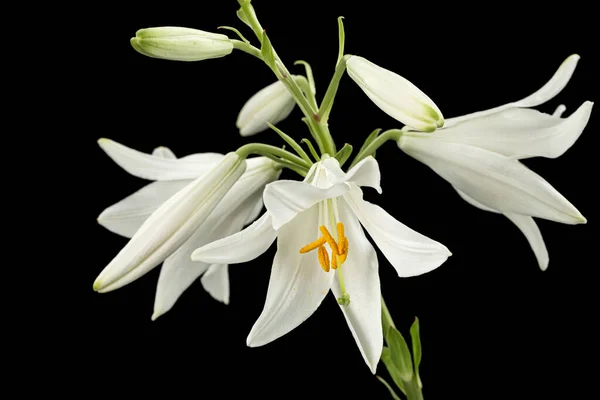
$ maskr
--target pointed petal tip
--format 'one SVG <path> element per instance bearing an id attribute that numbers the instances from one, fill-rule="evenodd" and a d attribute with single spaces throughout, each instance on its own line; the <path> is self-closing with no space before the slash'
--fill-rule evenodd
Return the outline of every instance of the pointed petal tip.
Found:
<path id="1" fill-rule="evenodd" d="M 546 262 L 540 263 L 539 264 L 540 270 L 542 271 L 546 271 L 548 267 L 549 261 L 549 260 L 544 261 Z"/>
<path id="2" fill-rule="evenodd" d="M 93 284 L 93 290 L 101 293 L 100 289 L 101 290 L 103 286 L 103 282 L 101 281 L 102 280 L 96 279 Z"/>
<path id="3" fill-rule="evenodd" d="M 159 312 L 155 310 L 152 315 L 150 320 L 154 322 L 159 317 L 164 313 L 160 312 Z"/>

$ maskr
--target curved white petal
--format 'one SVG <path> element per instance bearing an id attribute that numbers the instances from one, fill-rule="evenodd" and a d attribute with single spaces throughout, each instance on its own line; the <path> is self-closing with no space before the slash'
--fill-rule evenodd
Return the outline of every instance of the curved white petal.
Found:
<path id="1" fill-rule="evenodd" d="M 340 305 L 352 334 L 364 359 L 373 374 L 375 372 L 382 351 L 383 343 L 381 312 L 381 295 L 377 255 L 373 247 L 366 237 L 358 220 L 343 202 L 338 202 L 339 207 L 340 219 L 345 225 L 345 234 L 349 242 L 349 250 L 347 259 L 338 271 L 343 274 L 346 292 L 350 297 L 350 303 L 346 306 Z M 336 277 L 332 286 L 332 291 L 336 299 L 342 296 L 339 280 L 339 272 L 336 272 Z"/>
<path id="2" fill-rule="evenodd" d="M 592 102 L 586 101 L 578 109 L 567 118 L 561 118 L 535 110 L 522 108 L 513 108 L 478 118 L 474 118 L 445 129 L 440 130 L 432 134 L 424 133 L 419 136 L 434 135 L 437 140 L 468 144 L 511 157 L 520 159 L 538 156 L 552 158 L 559 157 L 575 143 L 588 123 L 593 106 Z"/>
<path id="3" fill-rule="evenodd" d="M 536 257 L 539 266 L 542 271 L 547 269 L 549 261 L 549 255 L 540 230 L 532 217 L 517 214 L 507 213 L 504 215 L 519 228 L 528 241 Z"/>
<path id="4" fill-rule="evenodd" d="M 322 162 L 327 175 L 327 179 L 333 184 L 347 182 L 351 182 L 361 187 L 367 186 L 375 189 L 378 193 L 382 192 L 380 185 L 381 175 L 377 161 L 371 155 L 362 160 L 346 173 L 341 169 L 337 160 L 333 158 L 328 158 Z"/>
<path id="5" fill-rule="evenodd" d="M 158 181 L 150 183 L 131 195 L 104 210 L 97 219 L 100 224 L 112 232 L 128 238 L 132 237 L 145 221 L 156 209 L 177 192 L 193 181 L 189 180 L 178 180 L 176 181 Z"/>
<path id="6" fill-rule="evenodd" d="M 458 123 L 471 119 L 488 115 L 511 108 L 522 107 L 534 107 L 544 103 L 556 96 L 564 88 L 571 78 L 573 73 L 580 58 L 578 54 L 573 54 L 564 61 L 549 81 L 541 88 L 537 91 L 523 99 L 490 109 L 473 113 L 458 117 L 446 119 L 445 128 L 448 128 Z"/>
<path id="7" fill-rule="evenodd" d="M 447 260 L 451 253 L 445 246 L 405 226 L 380 207 L 362 199 L 362 191 L 356 187 L 343 197 L 347 204 L 353 211 L 379 248 L 401 277 L 407 277 L 419 275 L 429 272 L 438 267 Z"/>
<path id="8" fill-rule="evenodd" d="M 562 104 L 557 107 L 552 115 L 555 117 L 560 118 L 562 115 L 566 110 L 566 106 Z"/>
<path id="9" fill-rule="evenodd" d="M 243 106 L 237 118 L 236 125 L 240 130 L 241 136 L 249 136 L 268 129 L 267 122 L 275 125 L 287 117 L 292 111 L 296 103 L 290 92 L 285 86 L 282 81 L 278 80 L 262 89 L 251 97 Z"/>
<path id="10" fill-rule="evenodd" d="M 143 275 L 158 265 L 182 245 L 209 216 L 214 209 L 244 172 L 246 165 L 235 152 L 231 152 L 222 161 L 204 176 L 197 179 L 175 194 L 164 203 L 149 217 L 126 245 L 104 269 L 94 283 L 94 291 L 105 292 L 117 289 L 129 283 Z"/>
<path id="11" fill-rule="evenodd" d="M 539 265 L 542 270 L 546 270 L 549 262 L 549 256 L 543 238 L 539 229 L 532 217 L 511 213 L 507 213 L 504 215 L 520 229 L 527 239 L 537 259 Z M 460 190 L 455 188 L 460 197 L 472 205 L 485 211 L 496 213 L 501 213 L 498 211 L 488 207 L 478 202 Z"/>
<path id="12" fill-rule="evenodd" d="M 347 73 L 363 91 L 380 109 L 393 118 L 420 131 L 431 132 L 444 125 L 444 119 L 440 110 L 429 97 L 408 80 L 399 75 L 381 67 L 359 56 L 351 56 L 347 61 Z"/>
<path id="13" fill-rule="evenodd" d="M 218 163 L 223 160 L 224 155 L 216 153 L 208 153 L 196 154 L 177 159 L 167 158 L 160 156 L 146 154 L 130 148 L 109 139 L 102 138 L 97 141 L 100 146 L 114 162 L 130 174 L 144 179 L 155 180 L 171 180 L 194 179 L 202 175 L 207 172 Z"/>
<path id="14" fill-rule="evenodd" d="M 438 140 L 434 137 L 412 137 L 405 134 L 398 142 L 399 147 L 409 155 L 427 165 L 453 186 L 478 202 L 503 213 L 513 213 L 532 216 L 569 224 L 586 223 L 585 219 L 573 205 L 540 176 L 518 161 L 487 150 L 472 146 Z"/>
<path id="15" fill-rule="evenodd" d="M 319 221 L 318 206 L 314 206 L 299 215 L 280 229 L 278 233 L 278 248 L 273 263 L 266 300 L 263 311 L 252 328 L 247 339 L 248 346 L 255 347 L 264 345 L 284 335 L 299 325 L 312 315 L 319 306 L 331 287 L 334 276 L 331 272 L 327 273 L 323 271 L 319 264 L 316 251 L 300 254 L 299 249 L 319 237 Z"/>
<path id="16" fill-rule="evenodd" d="M 256 220 L 261 214 L 262 211 L 264 206 L 262 196 L 262 192 L 261 194 L 254 204 L 252 210 L 248 215 L 248 217 L 244 224 L 246 225 L 250 224 Z"/>
<path id="17" fill-rule="evenodd" d="M 263 199 L 265 206 L 271 217 L 273 229 L 278 230 L 284 225 L 293 219 L 300 213 L 312 207 L 320 201 L 337 197 L 345 193 L 349 190 L 349 186 L 345 183 L 336 184 L 326 189 L 320 188 L 312 184 L 304 182 L 287 180 L 281 180 L 267 185 L 263 193 Z"/>
<path id="18" fill-rule="evenodd" d="M 211 263 L 231 264 L 247 262 L 256 258 L 265 252 L 275 240 L 277 236 L 277 232 L 272 227 L 272 223 L 268 212 L 264 212 L 263 216 L 243 230 L 237 233 L 219 240 L 210 243 L 197 249 L 191 254 L 191 260 L 196 261 Z"/>
<path id="19" fill-rule="evenodd" d="M 245 200 L 234 209 L 230 209 L 229 205 L 222 203 L 218 205 L 208 218 L 181 247 L 164 261 L 159 278 L 155 298 L 153 320 L 170 310 L 185 290 L 203 273 L 212 266 L 208 263 L 194 262 L 191 258 L 192 252 L 200 246 L 235 233 L 241 230 L 257 198 L 261 197 L 261 193 L 257 192 Z M 210 282 L 217 284 L 218 279 L 222 278 L 222 271 L 212 279 L 207 279 L 212 296 L 223 302 L 228 299 L 228 291 L 222 291 L 219 286 L 211 286 Z"/>
<path id="20" fill-rule="evenodd" d="M 173 152 L 168 148 L 163 146 L 159 146 L 154 149 L 152 153 L 153 156 L 169 159 L 175 159 L 177 158 Z"/>
<path id="21" fill-rule="evenodd" d="M 229 305 L 230 293 L 228 267 L 227 265 L 223 265 L 213 264 L 201 278 L 202 287 L 216 300 Z"/>

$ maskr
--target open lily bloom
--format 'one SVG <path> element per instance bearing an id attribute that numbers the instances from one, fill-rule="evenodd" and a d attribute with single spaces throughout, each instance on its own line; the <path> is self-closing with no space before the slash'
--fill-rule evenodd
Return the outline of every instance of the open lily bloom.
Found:
<path id="1" fill-rule="evenodd" d="M 577 209 L 545 180 L 522 164 L 519 160 L 537 156 L 551 158 L 559 157 L 572 146 L 581 134 L 589 120 L 593 103 L 585 102 L 567 118 L 560 118 L 565 109 L 562 105 L 551 115 L 527 108 L 539 105 L 551 99 L 563 89 L 571 77 L 579 59 L 579 55 L 572 55 L 564 61 L 552 78 L 539 90 L 522 100 L 488 110 L 446 120 L 445 126 L 433 133 L 408 131 L 401 136 L 397 144 L 404 152 L 427 165 L 450 183 L 463 199 L 480 209 L 503 214 L 519 228 L 527 239 L 535 254 L 541 269 L 545 271 L 549 262 L 549 256 L 540 231 L 532 217 L 542 218 L 567 224 L 586 223 L 585 219 Z"/>
<path id="2" fill-rule="evenodd" d="M 98 280 L 107 280 L 107 276 L 114 275 L 114 282 L 97 287 L 98 292 L 107 292 L 118 288 L 136 279 L 163 261 L 156 294 L 153 319 L 169 311 L 183 292 L 200 276 L 203 287 L 216 299 L 227 304 L 229 300 L 228 265 L 191 262 L 190 253 L 201 245 L 237 232 L 257 218 L 263 206 L 262 192 L 266 184 L 278 178 L 280 171 L 273 162 L 262 156 L 246 160 L 246 170 L 208 214 L 196 229 L 188 229 L 188 237 L 168 248 L 155 250 L 153 262 L 124 272 L 118 266 L 105 269 Z M 208 175 L 226 156 L 215 153 L 194 154 L 178 159 L 168 148 L 159 147 L 150 155 L 139 152 L 107 139 L 98 141 L 105 152 L 118 164 L 131 174 L 142 178 L 156 180 L 121 201 L 105 209 L 98 218 L 98 222 L 111 231 L 131 239 L 151 217 L 159 212 L 166 202 L 183 192 L 199 179 L 211 179 Z M 148 229 L 148 234 L 143 247 L 151 246 L 155 233 Z M 141 248 L 133 257 L 141 257 L 145 249 Z M 160 220 L 170 219 L 174 216 L 165 214 Z M 142 269 L 141 273 L 133 272 Z"/>
<path id="3" fill-rule="evenodd" d="M 240 232 L 201 247 L 192 253 L 192 259 L 206 263 L 229 264 L 249 261 L 262 255 L 277 238 L 277 252 L 274 258 L 265 306 L 247 338 L 247 344 L 252 347 L 267 344 L 292 330 L 313 314 L 330 290 L 336 298 L 363 357 L 373 374 L 382 351 L 383 341 L 381 323 L 381 297 L 377 255 L 361 226 L 365 228 L 379 248 L 401 277 L 420 275 L 439 267 L 451 254 L 446 247 L 406 227 L 380 207 L 364 200 L 361 186 L 371 187 L 381 192 L 379 166 L 373 157 L 367 157 L 345 174 L 336 159 L 326 157 L 312 166 L 303 182 L 283 180 L 267 184 L 263 197 L 267 211 L 254 223 Z"/>

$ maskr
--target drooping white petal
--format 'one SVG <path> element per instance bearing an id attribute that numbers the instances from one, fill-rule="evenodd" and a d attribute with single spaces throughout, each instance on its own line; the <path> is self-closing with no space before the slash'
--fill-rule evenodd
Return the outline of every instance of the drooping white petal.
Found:
<path id="1" fill-rule="evenodd" d="M 264 345 L 284 335 L 305 321 L 319 306 L 331 287 L 334 274 L 324 272 L 319 265 L 316 251 L 300 254 L 299 249 L 320 236 L 318 228 L 319 224 L 318 206 L 314 206 L 299 215 L 280 229 L 278 235 L 277 251 L 273 263 L 265 305 L 261 314 L 251 330 L 247 339 L 248 346 L 255 347 Z"/>
<path id="2" fill-rule="evenodd" d="M 489 150 L 509 157 L 522 159 L 537 156 L 552 158 L 559 157 L 573 145 L 587 125 L 593 106 L 592 102 L 587 101 L 580 106 L 578 110 L 566 118 L 560 118 L 531 109 L 519 108 L 512 108 L 489 115 L 472 119 L 438 131 L 432 134 L 428 133 L 410 133 L 414 136 L 422 136 L 435 135 L 437 140 L 467 144 Z"/>
<path id="3" fill-rule="evenodd" d="M 169 159 L 175 159 L 177 158 L 173 152 L 168 148 L 163 146 L 159 146 L 154 149 L 152 153 L 153 156 Z"/>
<path id="4" fill-rule="evenodd" d="M 216 153 L 205 153 L 195 154 L 177 159 L 167 158 L 160 156 L 150 155 L 127 147 L 109 139 L 102 138 L 97 141 L 100 146 L 114 162 L 130 174 L 144 179 L 155 180 L 173 180 L 194 179 L 202 175 L 208 171 L 223 159 L 224 155 Z"/>
<path id="5" fill-rule="evenodd" d="M 381 312 L 381 294 L 378 270 L 378 263 L 376 251 L 366 237 L 358 220 L 341 200 L 339 206 L 340 220 L 344 223 L 346 236 L 349 242 L 349 250 L 347 259 L 339 270 L 343 275 L 346 292 L 350 297 L 350 304 L 340 306 L 353 336 L 365 361 L 374 374 L 382 351 L 383 343 Z M 332 286 L 332 291 L 336 298 L 340 298 L 342 294 L 340 287 L 339 272 L 336 272 L 336 277 Z"/>
<path id="6" fill-rule="evenodd" d="M 519 228 L 528 241 L 536 257 L 539 266 L 542 271 L 547 269 L 549 261 L 549 255 L 540 230 L 532 217 L 516 214 L 506 213 L 505 216 Z"/>
<path id="7" fill-rule="evenodd" d="M 194 261 L 210 263 L 231 264 L 241 263 L 253 260 L 265 252 L 275 240 L 277 236 L 277 232 L 272 227 L 271 219 L 268 212 L 264 212 L 263 216 L 243 230 L 237 233 L 219 240 L 210 243 L 197 249 L 192 253 L 191 258 Z"/>
<path id="8" fill-rule="evenodd" d="M 444 119 L 440 110 L 429 97 L 408 80 L 359 56 L 351 56 L 347 61 L 347 73 L 364 92 L 380 109 L 393 118 L 419 131 L 431 132 L 444 125 Z"/>
<path id="9" fill-rule="evenodd" d="M 249 194 L 239 184 L 239 180 L 216 208 L 213 211 L 207 219 L 185 243 L 164 261 L 159 278 L 155 299 L 153 320 L 170 310 L 181 295 L 196 279 L 210 267 L 210 263 L 196 262 L 190 258 L 194 250 L 206 244 L 238 232 L 242 229 L 257 200 L 263 196 L 259 189 Z M 235 206 L 226 200 L 228 196 L 239 199 L 241 203 Z M 226 294 L 217 287 L 211 287 L 215 294 Z M 226 297 L 219 297 L 218 301 L 224 301 Z M 207 282 L 217 282 L 207 278 Z M 222 278 L 222 272 L 217 275 Z"/>
<path id="10" fill-rule="evenodd" d="M 234 151 L 226 155 L 222 162 L 218 164 L 207 175 L 197 179 L 171 197 L 149 217 L 126 245 L 100 274 L 94 283 L 94 289 L 101 292 L 105 292 L 117 289 L 129 283 L 143 275 L 155 267 L 182 245 L 208 217 L 219 202 L 244 172 L 246 165 Z"/>
<path id="11" fill-rule="evenodd" d="M 360 187 L 367 186 L 375 189 L 378 193 L 382 192 L 380 185 L 381 175 L 377 161 L 372 156 L 368 156 L 359 162 L 346 173 L 340 168 L 339 163 L 335 158 L 328 158 L 323 161 L 323 166 L 326 172 L 328 180 L 333 184 L 345 182 L 352 182 Z"/>
<path id="12" fill-rule="evenodd" d="M 542 270 L 546 270 L 549 262 L 549 255 L 540 231 L 532 217 L 511 213 L 506 213 L 505 216 L 518 227 L 525 236 L 529 243 L 537 259 L 539 265 Z M 496 213 L 501 213 L 498 211 L 486 206 L 475 200 L 463 192 L 455 188 L 460 197 L 472 205 L 485 211 Z"/>
<path id="13" fill-rule="evenodd" d="M 230 293 L 228 267 L 227 265 L 223 265 L 213 264 L 201 278 L 201 282 L 205 290 L 215 299 L 225 304 L 229 304 Z"/>
<path id="14" fill-rule="evenodd" d="M 145 221 L 156 209 L 177 192 L 189 184 L 193 180 L 179 180 L 177 181 L 157 181 L 149 184 L 122 200 L 104 210 L 98 217 L 98 223 L 112 232 L 130 239 Z"/>
<path id="15" fill-rule="evenodd" d="M 285 180 L 281 180 L 267 185 L 263 194 L 263 199 L 265 206 L 271 217 L 273 229 L 278 230 L 284 225 L 293 219 L 300 213 L 308 209 L 320 201 L 339 196 L 345 193 L 349 190 L 348 184 L 344 183 L 335 184 L 326 189 L 320 188 L 309 183 L 296 181 Z"/>
<path id="16" fill-rule="evenodd" d="M 427 137 L 413 137 L 407 134 L 402 136 L 398 142 L 399 147 L 406 153 L 427 165 L 453 186 L 478 202 L 503 213 L 513 213 L 532 216 L 569 224 L 585 223 L 586 220 L 573 205 L 540 176 L 518 161 L 488 150 L 468 145 L 442 141 L 431 135 Z"/>
<path id="17" fill-rule="evenodd" d="M 523 99 L 490 109 L 469 114 L 463 116 L 446 119 L 445 127 L 448 128 L 458 123 L 471 119 L 480 117 L 491 114 L 511 108 L 522 107 L 534 107 L 548 101 L 557 95 L 564 88 L 571 78 L 578 62 L 580 58 L 578 54 L 573 54 L 566 59 L 547 83 L 537 91 Z"/>
<path id="18" fill-rule="evenodd" d="M 282 81 L 279 80 L 262 89 L 251 97 L 243 106 L 237 118 L 236 125 L 240 130 L 241 136 L 250 136 L 265 130 L 269 128 L 266 122 L 269 122 L 274 125 L 286 118 L 292 111 L 295 105 L 295 101 L 291 94 Z"/>
<path id="19" fill-rule="evenodd" d="M 451 255 L 450 251 L 443 245 L 411 229 L 398 221 L 383 209 L 376 205 L 363 200 L 361 190 L 355 186 L 350 192 L 343 197 L 347 204 L 353 211 L 379 248 L 401 277 L 407 277 L 419 275 L 429 272 L 438 267 Z"/>

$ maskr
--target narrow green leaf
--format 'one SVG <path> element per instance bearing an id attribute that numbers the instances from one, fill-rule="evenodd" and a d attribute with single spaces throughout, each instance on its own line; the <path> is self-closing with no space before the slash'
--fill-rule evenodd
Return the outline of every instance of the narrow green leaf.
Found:
<path id="1" fill-rule="evenodd" d="M 347 143 L 338 151 L 334 157 L 337 159 L 341 167 L 343 166 L 350 156 L 352 154 L 353 146 Z"/>
<path id="2" fill-rule="evenodd" d="M 308 166 L 312 165 L 312 161 L 307 154 L 295 140 L 273 125 L 269 122 L 266 124 L 279 135 L 285 142 L 289 144 L 304 161 L 306 161 L 307 165 Z"/>
<path id="3" fill-rule="evenodd" d="M 237 17 L 245 24 L 249 27 L 252 28 L 252 27 L 242 7 L 236 11 L 236 13 Z"/>
<path id="4" fill-rule="evenodd" d="M 305 138 L 303 138 L 300 142 L 306 144 L 311 154 L 316 161 L 320 161 L 320 158 L 314 147 L 312 143 L 309 139 Z"/>
<path id="5" fill-rule="evenodd" d="M 294 61 L 294 65 L 303 65 L 305 69 L 306 73 L 306 76 L 308 80 L 310 89 L 314 95 L 315 93 L 316 95 L 316 87 L 313 74 L 312 69 L 309 63 L 305 61 L 301 60 Z"/>
<path id="6" fill-rule="evenodd" d="M 390 349 L 392 361 L 399 371 L 401 377 L 405 382 L 409 382 L 413 376 L 413 369 L 410 351 L 404 338 L 400 332 L 394 327 L 390 327 L 387 332 L 386 341 Z"/>
<path id="7" fill-rule="evenodd" d="M 390 393 L 390 394 L 394 400 L 401 400 L 399 396 L 395 393 L 393 389 L 384 379 L 379 376 L 376 376 L 377 379 L 382 383 L 383 383 Z"/>
<path id="8" fill-rule="evenodd" d="M 358 153 L 359 154 L 375 139 L 377 138 L 382 129 L 380 128 L 378 128 L 376 129 L 370 133 L 361 147 Z"/>
<path id="9" fill-rule="evenodd" d="M 345 35 L 345 33 L 343 21 L 344 17 L 340 16 L 339 18 L 338 16 L 338 27 L 339 43 L 339 47 L 338 58 L 336 64 L 336 65 L 340 63 L 340 61 L 344 55 Z"/>
<path id="10" fill-rule="evenodd" d="M 415 316 L 415 320 L 410 329 L 411 339 L 413 352 L 414 368 L 419 386 L 422 388 L 422 385 L 419 374 L 419 366 L 421 361 L 422 355 L 422 351 L 420 337 L 420 328 L 419 319 Z"/>
<path id="11" fill-rule="evenodd" d="M 225 26 L 220 26 L 216 29 L 223 29 L 232 31 L 237 34 L 240 39 L 247 44 L 250 44 L 250 42 L 244 37 L 240 31 L 233 27 Z"/>
<path id="12" fill-rule="evenodd" d="M 383 347 L 381 358 L 381 360 L 384 364 L 396 386 L 400 389 L 402 393 L 406 394 L 406 391 L 404 382 L 401 378 L 399 373 L 394 364 L 391 358 L 391 353 L 389 347 Z"/>
<path id="13" fill-rule="evenodd" d="M 274 68 L 275 64 L 275 59 L 274 50 L 270 41 L 266 33 L 266 31 L 263 31 L 262 40 L 261 53 L 266 64 Z"/>

